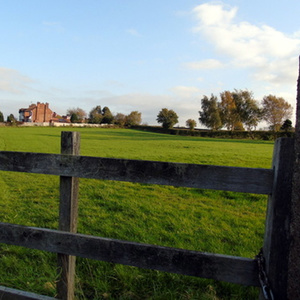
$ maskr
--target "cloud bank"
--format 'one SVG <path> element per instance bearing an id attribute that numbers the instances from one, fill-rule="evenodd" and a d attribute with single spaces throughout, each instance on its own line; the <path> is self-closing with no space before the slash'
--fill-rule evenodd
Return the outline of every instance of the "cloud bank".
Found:
<path id="1" fill-rule="evenodd" d="M 19 71 L 12 69 L 1 67 L 0 68 L 0 91 L 15 94 L 20 94 L 24 93 L 24 91 L 28 89 L 28 85 L 34 82 L 33 80 L 26 76 L 21 74 Z"/>
<path id="2" fill-rule="evenodd" d="M 212 59 L 196 62 L 187 63 L 186 66 L 191 69 L 201 69 L 218 68 L 224 66 L 223 59 L 227 60 L 226 64 L 233 67 L 240 68 L 247 68 L 251 70 L 253 80 L 265 81 L 271 84 L 286 83 L 294 83 L 298 65 L 297 64 L 300 46 L 299 32 L 291 35 L 286 34 L 264 24 L 260 25 L 251 24 L 248 22 L 237 20 L 238 8 L 228 6 L 224 4 L 205 3 L 195 7 L 192 12 L 197 22 L 194 31 L 202 36 L 209 42 L 220 59 Z"/>

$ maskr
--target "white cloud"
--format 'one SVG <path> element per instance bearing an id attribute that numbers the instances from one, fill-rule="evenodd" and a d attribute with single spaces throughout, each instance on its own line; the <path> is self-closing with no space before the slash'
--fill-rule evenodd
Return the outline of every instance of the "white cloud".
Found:
<path id="1" fill-rule="evenodd" d="M 21 74 L 18 70 L 11 69 L 0 67 L 0 91 L 15 94 L 22 94 L 25 90 L 29 88 L 28 85 L 33 82 L 33 80 L 26 76 Z"/>
<path id="2" fill-rule="evenodd" d="M 194 8 L 194 11 L 201 20 L 204 26 L 213 26 L 217 24 L 220 25 L 230 23 L 231 21 L 235 16 L 237 11 L 237 7 L 231 8 L 229 6 L 229 10 L 225 10 L 224 8 L 225 8 L 223 4 L 215 4 L 205 3 Z"/>
<path id="3" fill-rule="evenodd" d="M 269 61 L 268 66 L 263 66 L 259 67 L 253 75 L 254 78 L 259 81 L 266 81 L 270 82 L 274 85 L 278 85 L 287 84 L 291 83 L 295 85 L 297 77 L 298 59 L 297 55 L 283 60 L 279 60 Z"/>
<path id="4" fill-rule="evenodd" d="M 173 87 L 171 90 L 175 95 L 181 98 L 190 98 L 200 93 L 200 91 L 197 87 L 189 86 L 175 86 L 177 87 Z"/>
<path id="5" fill-rule="evenodd" d="M 193 12 L 198 23 L 194 31 L 199 33 L 212 44 L 217 53 L 223 57 L 227 57 L 233 67 L 239 67 L 251 69 L 254 78 L 258 80 L 263 80 L 276 85 L 279 81 L 287 82 L 296 77 L 298 65 L 296 61 L 298 57 L 300 46 L 299 32 L 294 34 L 288 35 L 269 26 L 265 25 L 255 25 L 248 22 L 240 22 L 236 20 L 238 8 L 227 6 L 223 4 L 205 3 L 194 8 Z"/>
<path id="6" fill-rule="evenodd" d="M 195 70 L 212 69 L 216 69 L 224 67 L 224 65 L 221 61 L 214 59 L 206 59 L 206 60 L 191 62 L 185 63 L 184 66 L 189 69 Z"/>

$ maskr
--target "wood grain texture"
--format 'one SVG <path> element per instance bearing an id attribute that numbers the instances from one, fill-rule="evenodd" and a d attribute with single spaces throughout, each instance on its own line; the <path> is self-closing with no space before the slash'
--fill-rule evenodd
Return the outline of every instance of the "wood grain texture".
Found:
<path id="1" fill-rule="evenodd" d="M 15 245 L 52 252 L 57 252 L 92 259 L 149 269 L 153 269 L 161 271 L 206 278 L 246 285 L 255 286 L 259 286 L 257 275 L 258 273 L 256 261 L 252 259 L 230 256 L 206 253 L 145 244 L 117 240 L 79 234 L 74 234 L 60 231 L 30 227 L 4 223 L 0 223 L 0 242 Z"/>
<path id="2" fill-rule="evenodd" d="M 46 174 L 64 176 L 100 179 L 166 185 L 179 186 L 240 192 L 263 194 L 269 194 L 272 192 L 273 180 L 273 170 L 269 169 L 247 168 L 206 165 L 161 162 L 151 161 L 133 160 L 66 155 L 18 152 L 12 152 L 0 151 L 0 170 L 22 172 Z"/>
<path id="3" fill-rule="evenodd" d="M 297 100 L 296 115 L 295 138 L 295 148 L 294 146 L 295 155 L 293 179 L 293 185 L 291 207 L 291 214 L 290 233 L 292 241 L 289 256 L 289 263 L 288 286 L 288 299 L 300 299 L 300 257 L 299 253 L 300 253 L 300 193 L 300 58 L 299 61 L 299 70 L 297 86 Z"/>
<path id="4" fill-rule="evenodd" d="M 292 180 L 294 157 L 294 139 L 288 138 L 281 138 L 276 140 L 273 159 L 274 177 L 274 185 L 272 194 L 269 198 L 267 212 L 265 235 L 263 250 L 266 263 L 266 269 L 275 299 L 287 299 L 288 260 L 291 243 L 290 227 L 291 217 L 291 206 L 292 184 Z"/>
<path id="5" fill-rule="evenodd" d="M 79 178 L 66 176 L 60 176 L 60 194 L 59 217 L 59 228 L 60 230 L 74 233 L 77 232 L 78 214 L 78 202 Z M 58 267 L 57 271 L 58 275 L 57 286 L 57 294 L 59 299 L 66 300 L 70 300 L 74 299 L 75 283 L 75 279 L 76 257 L 64 254 L 58 253 Z M 80 134 L 77 132 L 61 132 L 61 153 L 68 155 L 79 155 L 80 151 Z"/>

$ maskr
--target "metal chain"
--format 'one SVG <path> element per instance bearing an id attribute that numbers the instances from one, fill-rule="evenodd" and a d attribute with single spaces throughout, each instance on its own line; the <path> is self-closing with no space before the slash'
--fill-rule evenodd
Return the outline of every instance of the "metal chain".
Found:
<path id="1" fill-rule="evenodd" d="M 256 257 L 257 263 L 258 263 L 259 279 L 261 286 L 262 290 L 265 300 L 273 300 L 275 299 L 273 295 L 265 269 L 265 260 L 263 254 L 263 250 L 262 247 L 259 253 Z"/>

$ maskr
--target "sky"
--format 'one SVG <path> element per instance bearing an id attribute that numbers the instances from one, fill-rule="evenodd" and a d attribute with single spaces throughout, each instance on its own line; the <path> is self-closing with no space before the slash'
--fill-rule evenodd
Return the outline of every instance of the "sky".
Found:
<path id="1" fill-rule="evenodd" d="M 271 94 L 283 98 L 296 108 L 296 86 L 298 74 L 300 47 L 300 24 L 299 20 L 300 0 L 273 1 L 243 0 L 213 1 L 173 0 L 79 0 L 0 0 L 0 109 L 5 117 L 12 113 L 17 118 L 19 109 L 37 102 L 48 102 L 51 110 L 61 115 L 65 115 L 68 109 L 80 107 L 88 113 L 95 106 L 108 106 L 112 113 L 128 114 L 132 111 L 142 112 L 142 124 L 159 125 L 155 119 L 162 108 L 173 109 L 179 117 L 178 125 L 185 126 L 187 119 L 195 119 L 199 128 L 199 113 L 203 96 L 218 95 L 225 90 L 246 89 L 252 92 L 255 99 L 260 102 L 264 96 Z"/>

